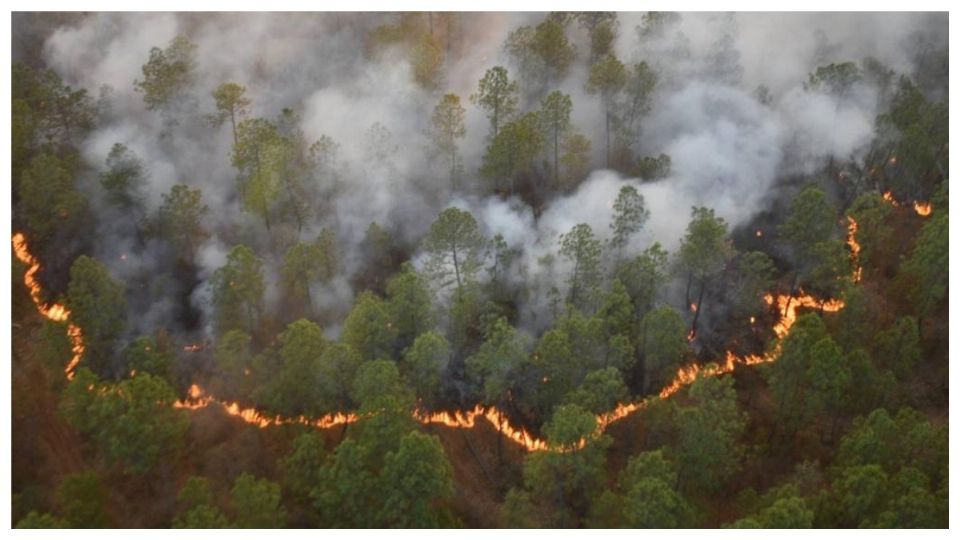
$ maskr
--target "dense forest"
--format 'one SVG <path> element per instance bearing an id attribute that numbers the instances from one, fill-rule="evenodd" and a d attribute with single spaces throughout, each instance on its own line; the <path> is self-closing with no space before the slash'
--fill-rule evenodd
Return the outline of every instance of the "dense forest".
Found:
<path id="1" fill-rule="evenodd" d="M 12 20 L 12 526 L 23 528 L 545 527 L 654 528 L 948 527 L 948 14 L 432 13 L 209 14 L 15 13 Z"/>

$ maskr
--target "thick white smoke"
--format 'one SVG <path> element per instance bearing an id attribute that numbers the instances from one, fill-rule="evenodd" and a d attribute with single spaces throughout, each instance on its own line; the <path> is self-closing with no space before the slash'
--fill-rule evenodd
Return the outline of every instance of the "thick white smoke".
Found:
<path id="1" fill-rule="evenodd" d="M 862 83 L 841 98 L 802 87 L 818 65 L 873 57 L 896 71 L 911 74 L 912 44 L 918 31 L 945 31 L 945 18 L 915 14 L 684 14 L 658 34 L 640 39 L 641 13 L 620 14 L 615 51 L 627 64 L 645 60 L 659 68 L 661 83 L 635 149 L 643 155 L 670 154 L 673 168 L 668 178 L 648 184 L 603 170 L 600 99 L 585 92 L 589 42 L 574 22 L 568 31 L 578 47 L 578 58 L 559 88 L 573 97 L 573 125 L 593 140 L 594 170 L 573 193 L 547 202 L 535 220 L 533 210 L 517 199 L 477 198 L 483 182 L 477 174 L 489 127 L 486 117 L 468 99 L 485 70 L 499 63 L 516 75 L 503 50 L 504 38 L 517 26 L 541 22 L 541 14 L 464 14 L 457 17 L 458 31 L 443 69 L 443 84 L 435 91 L 425 90 L 412 81 L 410 58 L 397 49 L 370 60 L 364 54 L 366 33 L 377 25 L 397 21 L 388 14 L 133 14 L 101 13 L 57 29 L 46 41 L 43 58 L 70 84 L 86 88 L 96 95 L 105 87 L 106 122 L 87 138 L 82 151 L 90 164 L 102 165 L 113 143 L 125 144 L 146 162 L 150 180 L 145 192 L 149 210 L 154 212 L 171 186 L 179 182 L 202 188 L 213 235 L 197 256 L 203 280 L 224 262 L 229 247 L 242 241 L 259 247 L 262 254 L 273 249 L 257 219 L 243 211 L 236 197 L 236 173 L 229 162 L 232 140 L 228 128 L 214 129 L 201 120 L 214 109 L 210 91 L 225 80 L 244 84 L 253 103 L 250 115 L 275 118 L 284 107 L 298 112 L 308 141 L 327 135 L 340 145 L 341 175 L 333 199 L 314 211 L 303 235 L 310 240 L 325 226 L 336 230 L 348 275 L 360 267 L 359 245 L 370 222 L 379 222 L 407 246 L 415 246 L 439 211 L 452 204 L 472 210 L 488 235 L 499 233 L 523 252 L 513 270 L 515 278 L 538 284 L 524 313 L 531 319 L 543 304 L 545 291 L 564 275 L 562 260 L 550 273 L 541 268 L 541 257 L 556 252 L 558 236 L 585 222 L 601 237 L 608 237 L 612 203 L 623 184 L 635 185 L 644 196 L 652 217 L 628 247 L 628 254 L 639 252 L 655 240 L 674 251 L 695 205 L 712 207 L 735 229 L 769 206 L 778 177 L 811 173 L 828 158 L 860 158 L 872 135 L 878 102 L 876 89 Z M 171 129 L 160 115 L 147 110 L 133 86 L 152 46 L 163 47 L 179 33 L 197 44 L 197 77 L 180 123 Z M 466 109 L 467 135 L 462 144 L 466 188 L 452 193 L 442 165 L 430 161 L 428 130 L 433 105 L 447 92 L 457 93 Z M 98 255 L 124 276 L 122 254 L 133 251 L 132 233 L 107 227 L 103 228 Z M 315 304 L 345 314 L 353 295 L 346 277 L 314 291 Z M 389 132 L 387 160 L 371 159 L 370 129 L 376 124 Z M 149 270 L 161 255 L 149 247 L 138 252 L 137 268 Z M 753 94 L 759 85 L 768 87 L 773 102 L 762 105 Z M 152 312 L 169 313 L 169 300 L 158 294 Z M 279 256 L 268 258 L 267 276 L 276 276 Z M 200 286 L 193 294 L 201 304 L 206 293 Z M 83 183 L 96 192 L 93 175 Z"/>

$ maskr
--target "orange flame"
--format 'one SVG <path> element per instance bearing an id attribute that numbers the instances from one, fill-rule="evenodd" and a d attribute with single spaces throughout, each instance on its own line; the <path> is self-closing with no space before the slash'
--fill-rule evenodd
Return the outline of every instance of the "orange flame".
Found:
<path id="1" fill-rule="evenodd" d="M 756 237 L 758 237 L 758 238 L 763 236 L 763 230 L 761 229 L 757 229 L 755 233 Z"/>
<path id="2" fill-rule="evenodd" d="M 204 348 L 202 344 L 188 344 L 184 346 L 183 347 L 183 351 L 188 352 L 196 352 L 200 351 Z"/>
<path id="3" fill-rule="evenodd" d="M 914 203 L 914 209 L 917 214 L 922 217 L 926 217 L 930 215 L 932 211 L 932 206 L 929 202 L 925 203 L 916 201 Z"/>
<path id="4" fill-rule="evenodd" d="M 858 264 L 861 247 L 856 238 L 856 236 L 858 229 L 858 225 L 853 217 L 848 216 L 847 218 L 849 222 L 848 227 L 847 245 L 848 245 L 851 251 L 851 258 L 856 268 L 854 272 L 853 280 L 856 283 L 860 282 L 862 275 L 862 267 Z"/>
<path id="5" fill-rule="evenodd" d="M 359 417 L 353 413 L 332 413 L 319 418 L 311 418 L 303 416 L 291 418 L 286 418 L 279 416 L 269 416 L 262 413 L 253 408 L 245 408 L 237 402 L 223 402 L 207 394 L 198 384 L 192 384 L 189 390 L 187 399 L 174 402 L 173 407 L 182 409 L 193 410 L 201 409 L 216 404 L 220 405 L 228 415 L 236 417 L 247 423 L 263 428 L 275 425 L 292 424 L 300 424 L 325 429 L 356 422 Z"/>
<path id="6" fill-rule="evenodd" d="M 552 447 L 544 440 L 536 438 L 523 428 L 513 427 L 502 412 L 492 406 L 486 407 L 478 404 L 471 411 L 437 412 L 413 411 L 413 418 L 422 424 L 439 424 L 454 428 L 473 428 L 478 418 L 483 418 L 508 439 L 529 451 L 573 451 L 584 447 L 588 443 L 586 439 L 564 447 Z M 229 415 L 236 417 L 249 424 L 262 428 L 276 425 L 297 424 L 326 429 L 357 422 L 360 418 L 356 413 L 332 413 L 316 419 L 304 416 L 289 418 L 267 415 L 251 407 L 244 407 L 237 402 L 223 402 L 206 393 L 198 384 L 192 384 L 186 398 L 175 402 L 173 407 L 190 410 L 200 409 L 217 404 Z M 661 390 L 657 397 L 665 399 L 704 376 L 717 376 L 732 372 L 740 365 L 752 365 L 776 361 L 780 353 L 779 344 L 767 354 L 737 356 L 731 350 L 726 353 L 723 363 L 702 365 L 693 364 L 680 368 L 672 381 Z M 776 305 L 781 317 L 772 328 L 779 339 L 785 337 L 796 320 L 798 308 L 817 308 L 827 312 L 835 312 L 844 308 L 844 302 L 840 300 L 820 300 L 801 291 L 794 295 L 768 293 L 764 298 L 768 305 Z M 48 306 L 42 302 L 42 291 L 35 277 L 41 265 L 27 250 L 25 237 L 21 234 L 13 236 L 13 243 L 19 259 L 30 266 L 23 279 L 38 309 L 45 317 L 58 321 L 67 321 L 70 312 L 60 305 Z M 614 410 L 597 416 L 597 432 L 601 433 L 612 423 L 648 406 L 650 402 L 648 398 L 634 403 L 618 404 Z M 74 355 L 66 369 L 67 376 L 72 379 L 74 370 L 83 352 L 82 334 L 78 326 L 68 324 L 68 334 L 74 344 Z M 857 224 L 851 219 L 850 243 L 857 246 L 855 253 L 860 250 L 855 238 Z M 691 329 L 687 339 L 693 341 L 696 333 Z M 200 345 L 188 345 L 183 349 L 190 350 Z"/>
<path id="7" fill-rule="evenodd" d="M 24 282 L 39 313 L 44 317 L 55 322 L 67 322 L 67 335 L 71 343 L 72 358 L 65 368 L 65 373 L 69 381 L 73 379 L 75 369 L 81 359 L 85 349 L 82 332 L 79 327 L 69 322 L 70 312 L 63 304 L 46 304 L 43 300 L 42 288 L 36 277 L 41 268 L 41 263 L 29 251 L 25 235 L 16 232 L 11 239 L 16 257 L 28 267 L 24 275 Z"/>
<path id="8" fill-rule="evenodd" d="M 698 305 L 695 303 L 691 303 L 690 306 L 690 311 L 694 313 L 696 313 L 698 310 Z"/>

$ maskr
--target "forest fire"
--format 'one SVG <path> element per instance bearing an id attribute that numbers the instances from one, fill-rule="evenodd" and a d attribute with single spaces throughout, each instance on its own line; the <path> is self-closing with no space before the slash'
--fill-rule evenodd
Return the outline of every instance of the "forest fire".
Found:
<path id="1" fill-rule="evenodd" d="M 922 217 L 926 217 L 930 215 L 932 211 L 932 205 L 929 203 L 924 203 L 917 201 L 914 204 L 914 209 L 917 214 Z"/>
<path id="2" fill-rule="evenodd" d="M 41 263 L 29 251 L 25 234 L 17 233 L 12 236 L 12 241 L 16 257 L 29 267 L 24 274 L 24 283 L 28 290 L 32 300 L 40 314 L 51 321 L 67 323 L 67 335 L 71 343 L 72 357 L 64 370 L 68 380 L 72 380 L 75 370 L 81 359 L 85 349 L 82 332 L 79 327 L 69 322 L 70 312 L 63 304 L 55 304 L 49 305 L 44 302 L 40 284 L 36 277 L 41 268 Z"/>
<path id="3" fill-rule="evenodd" d="M 921 217 L 928 217 L 932 211 L 932 204 L 928 202 L 914 201 L 913 208 L 916 214 Z M 888 191 L 882 194 L 883 199 L 896 208 L 901 207 L 901 203 L 896 200 L 891 192 Z"/>
<path id="4" fill-rule="evenodd" d="M 502 435 L 528 451 L 571 451 L 584 446 L 588 442 L 582 439 L 578 444 L 562 448 L 551 448 L 546 441 L 535 437 L 523 428 L 514 427 L 502 412 L 493 406 L 487 407 L 478 404 L 470 411 L 436 412 L 413 411 L 413 418 L 421 424 L 438 424 L 453 428 L 473 428 L 478 418 L 484 418 Z M 252 407 L 245 407 L 236 402 L 224 402 L 209 394 L 197 384 L 192 384 L 187 397 L 174 403 L 175 408 L 195 410 L 217 404 L 229 415 L 260 428 L 289 424 L 297 424 L 327 429 L 357 422 L 361 418 L 355 413 L 332 413 L 319 418 L 302 416 L 289 418 L 265 414 Z M 728 350 L 722 363 L 693 364 L 680 368 L 672 381 L 659 392 L 659 399 L 667 399 L 701 377 L 722 375 L 734 371 L 738 365 L 752 365 L 776 361 L 779 354 L 779 346 L 766 354 L 738 356 Z M 795 295 L 767 293 L 764 298 L 767 304 L 776 307 L 781 317 L 772 329 L 779 339 L 785 337 L 796 320 L 798 308 L 820 309 L 825 312 L 837 312 L 845 306 L 842 300 L 820 300 L 799 290 Z M 28 251 L 25 236 L 18 234 L 12 238 L 18 259 L 31 266 L 25 274 L 24 281 L 38 310 L 47 318 L 61 322 L 68 320 L 69 311 L 62 305 L 47 306 L 42 300 L 42 290 L 35 276 L 41 265 Z M 613 423 L 649 405 L 649 398 L 637 402 L 618 405 L 614 410 L 597 416 L 597 428 L 600 433 Z M 83 353 L 82 333 L 76 325 L 68 324 L 67 332 L 74 344 L 74 355 L 66 369 L 67 377 L 72 379 L 73 373 Z M 859 251 L 859 245 L 856 241 L 856 222 L 850 218 L 848 243 L 855 256 Z M 202 344 L 187 344 L 182 349 L 191 352 L 204 349 Z M 687 339 L 693 341 L 696 333 L 691 329 Z M 691 310 L 695 312 L 698 305 L 691 304 Z"/>
<path id="5" fill-rule="evenodd" d="M 291 424 L 300 424 L 325 429 L 356 422 L 359 417 L 354 413 L 334 413 L 318 418 L 311 418 L 303 416 L 291 418 L 286 418 L 279 416 L 268 416 L 251 407 L 245 408 L 236 402 L 223 402 L 208 394 L 198 384 L 192 384 L 188 392 L 188 397 L 184 400 L 178 400 L 172 404 L 174 408 L 193 410 L 205 408 L 214 404 L 220 405 L 228 415 L 239 418 L 246 423 L 262 428 L 276 425 Z"/>
<path id="6" fill-rule="evenodd" d="M 848 228 L 847 244 L 851 251 L 851 258 L 855 266 L 855 269 L 853 279 L 855 283 L 861 282 L 862 274 L 862 268 L 859 264 L 859 255 L 861 247 L 856 238 L 858 226 L 857 222 L 852 217 L 848 216 L 847 218 L 849 223 Z"/>

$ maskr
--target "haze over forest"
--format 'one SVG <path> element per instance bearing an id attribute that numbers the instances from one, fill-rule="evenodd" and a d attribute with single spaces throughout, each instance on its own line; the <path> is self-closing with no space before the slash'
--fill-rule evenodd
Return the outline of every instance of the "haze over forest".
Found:
<path id="1" fill-rule="evenodd" d="M 13 525 L 28 527 L 947 527 L 948 14 L 944 13 L 436 13 L 44 13 L 13 14 L 12 190 L 15 263 L 13 279 Z"/>

